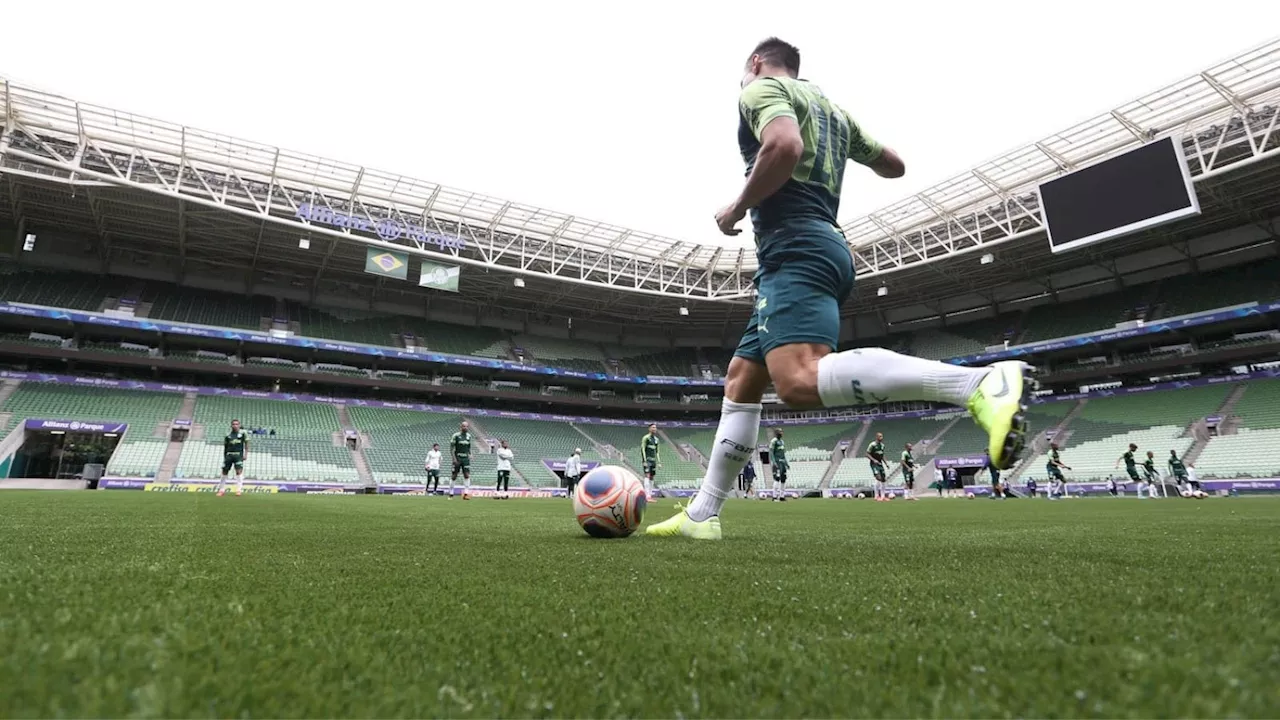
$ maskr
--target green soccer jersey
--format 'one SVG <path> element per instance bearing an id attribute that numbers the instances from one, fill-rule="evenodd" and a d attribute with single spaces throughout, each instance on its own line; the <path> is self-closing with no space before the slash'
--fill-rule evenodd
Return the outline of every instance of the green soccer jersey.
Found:
<path id="1" fill-rule="evenodd" d="M 644 461 L 649 462 L 657 462 L 660 443 L 661 439 L 656 433 L 646 433 L 642 439 L 641 449 Z"/>
<path id="2" fill-rule="evenodd" d="M 450 446 L 451 452 L 454 458 L 461 461 L 469 460 L 471 452 L 472 438 L 470 432 L 459 432 L 454 434 L 450 441 Z"/>
<path id="3" fill-rule="evenodd" d="M 1123 456 L 1124 462 L 1127 470 L 1136 472 L 1136 463 L 1133 451 L 1126 451 Z"/>
<path id="4" fill-rule="evenodd" d="M 1171 457 L 1168 462 L 1168 466 L 1175 476 L 1186 476 L 1186 469 L 1182 459 L 1175 457 Z"/>
<path id="5" fill-rule="evenodd" d="M 765 127 L 778 117 L 789 117 L 798 123 L 804 147 L 802 155 L 790 178 L 783 187 L 750 212 L 758 244 L 769 232 L 785 227 L 815 222 L 836 226 L 845 166 L 849 160 L 862 164 L 870 164 L 880 157 L 884 147 L 864 133 L 850 115 L 826 97 L 818 87 L 806 81 L 785 77 L 761 77 L 747 85 L 740 93 L 739 147 L 749 175 L 756 161 Z"/>
<path id="6" fill-rule="evenodd" d="M 234 431 L 227 434 L 224 440 L 224 454 L 229 454 L 243 455 L 247 446 L 247 435 L 242 431 Z"/>
<path id="7" fill-rule="evenodd" d="M 1143 462 L 1143 467 L 1146 472 L 1152 475 L 1156 474 L 1155 463 L 1153 459 L 1149 458 Z"/>
<path id="8" fill-rule="evenodd" d="M 883 443 L 878 441 L 874 441 L 867 447 L 867 454 L 874 464 L 882 464 L 884 460 L 885 450 Z"/>
<path id="9" fill-rule="evenodd" d="M 776 437 L 771 440 L 769 447 L 770 459 L 771 464 L 778 465 L 785 465 L 787 462 L 785 441 L 781 438 Z"/>
<path id="10" fill-rule="evenodd" d="M 901 457 L 901 463 L 906 471 L 912 471 L 914 468 L 914 461 L 912 453 L 910 451 L 904 450 Z"/>

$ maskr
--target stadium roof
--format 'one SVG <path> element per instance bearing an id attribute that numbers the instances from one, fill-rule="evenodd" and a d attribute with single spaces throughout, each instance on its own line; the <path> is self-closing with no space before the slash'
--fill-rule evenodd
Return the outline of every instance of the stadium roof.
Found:
<path id="1" fill-rule="evenodd" d="M 298 237 L 351 241 L 329 242 L 315 278 L 344 253 L 364 257 L 360 243 L 504 273 L 505 283 L 487 276 L 488 290 L 511 289 L 511 275 L 577 285 L 590 298 L 590 288 L 604 289 L 611 298 L 644 294 L 674 299 L 742 302 L 750 298 L 755 259 L 751 249 L 715 246 L 664 237 L 338 161 L 303 154 L 76 101 L 0 79 L 0 102 L 6 117 L 0 144 L 0 171 L 17 180 L 58 184 L 97 193 L 77 220 L 102 234 L 112 212 L 141 226 L 163 214 L 176 219 L 175 248 L 184 263 L 212 250 L 187 237 L 198 224 L 252 258 L 251 267 L 298 251 Z M 1280 145 L 1276 107 L 1280 102 L 1280 38 L 1069 129 L 986 162 L 932 188 L 844 225 L 860 278 L 895 273 L 1039 234 L 1042 225 L 1034 189 L 1042 181 L 1169 134 L 1182 137 L 1193 177 L 1207 180 L 1277 155 Z M 6 210 L 21 220 L 24 211 L 11 187 Z M 563 298 L 574 291 L 547 296 L 547 282 L 537 283 L 543 297 Z M 109 193 L 127 189 L 129 198 Z"/>

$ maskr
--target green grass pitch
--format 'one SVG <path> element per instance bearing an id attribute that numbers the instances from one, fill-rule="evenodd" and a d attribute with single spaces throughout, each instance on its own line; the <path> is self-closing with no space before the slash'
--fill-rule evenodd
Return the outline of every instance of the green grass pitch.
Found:
<path id="1" fill-rule="evenodd" d="M 567 500 L 464 501 L 416 497 L 247 496 L 243 498 L 118 492 L 0 493 L 0 717 L 294 717 L 301 716 L 528 717 L 1275 717 L 1280 705 L 1280 498 L 1037 501 L 935 500 L 887 505 L 858 501 L 732 502 L 724 514 L 726 540 L 718 544 L 636 537 L 617 541 L 590 540 L 576 528 Z M 650 521 L 668 517 L 672 502 L 650 507 Z"/>

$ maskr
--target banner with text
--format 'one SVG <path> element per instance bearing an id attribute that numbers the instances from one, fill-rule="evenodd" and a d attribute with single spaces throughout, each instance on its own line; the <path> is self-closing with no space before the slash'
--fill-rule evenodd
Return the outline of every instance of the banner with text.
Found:
<path id="1" fill-rule="evenodd" d="M 125 432 L 128 424 L 116 422 L 90 421 L 51 419 L 38 419 L 33 418 L 25 420 L 24 429 L 35 431 L 56 431 L 94 433 L 112 433 L 117 434 Z"/>

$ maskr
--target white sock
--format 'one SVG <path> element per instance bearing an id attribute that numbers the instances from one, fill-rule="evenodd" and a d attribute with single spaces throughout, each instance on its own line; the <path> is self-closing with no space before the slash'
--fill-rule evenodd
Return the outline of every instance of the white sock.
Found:
<path id="1" fill-rule="evenodd" d="M 989 371 L 988 367 L 970 368 L 917 358 L 878 348 L 861 348 L 824 356 L 818 363 L 818 393 L 825 407 L 830 408 L 898 401 L 925 401 L 940 402 L 963 407 Z"/>
<path id="2" fill-rule="evenodd" d="M 736 403 L 726 399 L 722 402 L 722 413 L 715 437 L 714 446 L 710 449 L 708 467 L 699 491 L 687 509 L 690 519 L 700 522 L 718 514 L 732 489 L 734 481 L 758 445 L 761 408 L 760 403 Z"/>
<path id="3" fill-rule="evenodd" d="M 244 480 L 244 475 L 237 475 L 237 493 L 242 492 L 243 488 Z"/>
<path id="4" fill-rule="evenodd" d="M 216 491 L 219 492 L 223 491 L 225 485 L 228 479 L 226 475 L 222 475 L 217 486 Z"/>

